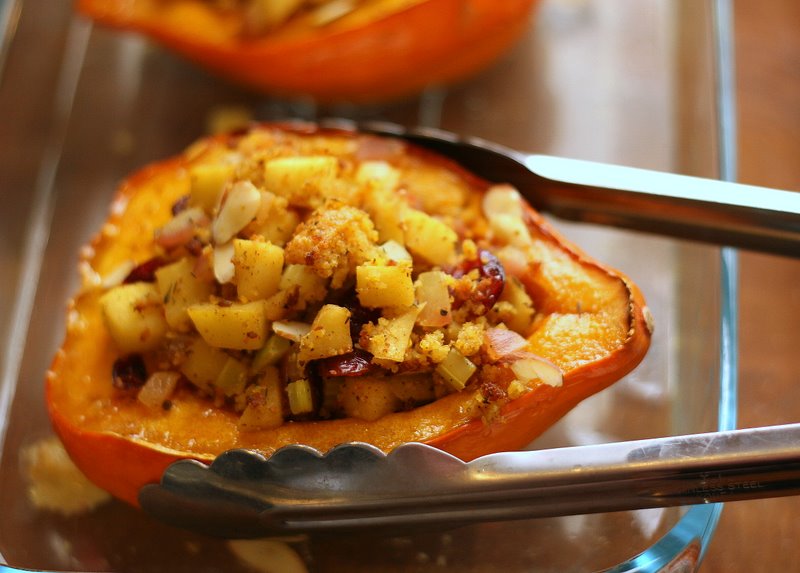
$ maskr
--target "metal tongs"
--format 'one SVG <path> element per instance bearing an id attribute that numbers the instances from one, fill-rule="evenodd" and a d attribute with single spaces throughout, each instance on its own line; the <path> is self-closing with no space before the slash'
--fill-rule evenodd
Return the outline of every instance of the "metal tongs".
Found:
<path id="1" fill-rule="evenodd" d="M 160 484 L 145 485 L 138 496 L 143 509 L 161 520 L 185 528 L 223 537 L 255 537 L 289 532 L 475 522 L 684 505 L 788 495 L 800 492 L 800 424 L 537 451 L 492 454 L 467 463 L 425 444 L 404 444 L 387 456 L 372 446 L 354 443 L 341 445 L 324 454 L 306 446 L 287 446 L 267 459 L 251 451 L 235 450 L 222 454 L 209 467 L 194 461 L 178 461 L 167 469 Z M 800 194 L 652 171 L 538 155 L 528 155 L 477 139 L 464 139 L 438 130 L 405 128 L 387 123 L 356 124 L 337 120 L 324 126 L 397 136 L 450 157 L 486 180 L 511 183 L 537 208 L 571 220 L 599 223 L 793 256 L 800 256 Z"/>
<path id="2" fill-rule="evenodd" d="M 386 456 L 371 445 L 353 443 L 341 445 L 324 454 L 306 446 L 286 446 L 267 458 L 249 450 L 232 450 L 222 454 L 209 466 L 188 459 L 174 463 L 165 472 L 160 483 L 144 486 L 138 500 L 145 511 L 172 525 L 216 536 L 242 538 L 302 532 L 429 525 L 442 525 L 686 505 L 800 494 L 800 423 L 791 425 L 536 451 L 491 454 L 466 463 L 438 449 L 420 443 L 405 443 Z"/>
<path id="3" fill-rule="evenodd" d="M 434 128 L 410 128 L 387 122 L 356 123 L 348 120 L 329 120 L 324 126 L 397 137 L 440 154 L 461 164 L 471 172 L 491 182 L 512 184 L 535 209 L 567 220 L 599 224 L 740 248 L 749 249 L 796 257 L 800 256 L 800 193 L 628 167 L 538 154 L 526 154 L 476 137 L 464 137 Z"/>

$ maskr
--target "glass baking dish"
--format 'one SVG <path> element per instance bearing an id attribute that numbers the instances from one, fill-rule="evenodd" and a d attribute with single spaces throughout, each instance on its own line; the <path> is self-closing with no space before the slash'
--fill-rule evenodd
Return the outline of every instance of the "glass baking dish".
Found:
<path id="1" fill-rule="evenodd" d="M 439 127 L 525 150 L 704 176 L 717 175 L 720 92 L 715 82 L 714 7 L 710 2 L 645 0 L 553 0 L 542 3 L 522 43 L 489 70 L 453 88 L 431 88 L 419 97 L 388 105 L 318 107 L 307 101 L 284 101 L 258 96 L 229 85 L 134 36 L 97 28 L 70 13 L 70 6 L 40 0 L 0 3 L 6 43 L 0 62 L 0 174 L 1 294 L 8 303 L 0 307 L 3 376 L 0 393 L 0 553 L 7 564 L 32 569 L 126 571 L 247 571 L 226 542 L 174 530 L 115 500 L 76 518 L 36 510 L 30 501 L 22 451 L 51 434 L 43 402 L 43 376 L 63 334 L 66 302 L 78 285 L 78 251 L 101 226 L 117 183 L 132 170 L 180 151 L 216 121 L 242 113 L 256 119 L 344 117 Z M 534 449 L 730 429 L 735 411 L 735 254 L 714 247 L 556 220 L 558 227 L 595 257 L 627 273 L 640 285 L 656 318 L 656 332 L 648 358 L 631 375 L 582 404 L 530 446 Z M 449 530 L 400 531 L 363 536 L 331 535 L 283 539 L 310 571 L 597 571 L 694 570 L 710 540 L 722 506 L 713 504 L 690 508 L 657 509 L 475 525 Z"/>

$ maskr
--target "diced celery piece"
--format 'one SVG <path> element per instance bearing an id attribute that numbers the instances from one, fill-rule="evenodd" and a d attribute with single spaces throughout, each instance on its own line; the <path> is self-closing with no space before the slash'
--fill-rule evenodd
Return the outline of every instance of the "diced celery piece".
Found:
<path id="1" fill-rule="evenodd" d="M 452 347 L 446 358 L 437 366 L 436 371 L 453 390 L 460 391 L 465 387 L 467 382 L 477 368 L 469 359 L 465 357 L 455 348 Z"/>
<path id="2" fill-rule="evenodd" d="M 233 358 L 228 359 L 216 379 L 215 386 L 221 390 L 227 396 L 234 396 L 243 392 L 247 382 L 247 367 L 241 362 Z"/>
<path id="3" fill-rule="evenodd" d="M 267 366 L 272 366 L 278 363 L 287 353 L 292 345 L 292 341 L 273 333 L 269 338 L 266 343 L 254 356 L 251 368 L 251 373 L 259 373 L 264 370 Z"/>
<path id="4" fill-rule="evenodd" d="M 290 410 L 293 415 L 295 415 L 313 412 L 313 402 L 310 382 L 306 379 L 300 379 L 287 385 L 287 392 Z"/>

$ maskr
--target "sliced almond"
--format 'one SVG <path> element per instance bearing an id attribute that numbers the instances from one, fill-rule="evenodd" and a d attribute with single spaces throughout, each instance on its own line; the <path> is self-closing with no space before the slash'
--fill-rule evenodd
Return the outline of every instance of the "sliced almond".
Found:
<path id="1" fill-rule="evenodd" d="M 219 212 L 212 225 L 212 236 L 216 244 L 226 243 L 236 236 L 246 226 L 255 218 L 259 211 L 261 202 L 261 193 L 249 180 L 235 183 L 224 199 Z"/>

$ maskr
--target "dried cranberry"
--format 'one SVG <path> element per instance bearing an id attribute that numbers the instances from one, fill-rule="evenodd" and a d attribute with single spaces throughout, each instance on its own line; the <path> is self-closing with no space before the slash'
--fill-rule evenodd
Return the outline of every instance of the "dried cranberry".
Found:
<path id="1" fill-rule="evenodd" d="M 133 354 L 128 356 L 119 358 L 115 361 L 112 367 L 112 385 L 116 388 L 123 390 L 127 390 L 139 388 L 144 385 L 147 379 L 147 373 L 144 361 L 140 354 Z"/>
<path id="2" fill-rule="evenodd" d="M 188 194 L 181 197 L 172 205 L 171 210 L 172 215 L 174 216 L 187 209 L 189 205 L 190 197 Z"/>
<path id="3" fill-rule="evenodd" d="M 355 304 L 357 305 L 349 307 L 351 312 L 350 323 L 350 331 L 351 337 L 354 342 L 358 341 L 362 327 L 368 323 L 376 322 L 381 316 L 380 309 L 372 309 L 364 307 L 359 304 Z"/>
<path id="4" fill-rule="evenodd" d="M 477 304 L 482 309 L 484 314 L 491 309 L 502 294 L 505 283 L 505 272 L 502 264 L 497 257 L 488 251 L 481 250 L 475 259 L 462 261 L 452 272 L 454 277 L 459 278 L 474 270 L 478 270 L 479 278 L 474 288 L 471 292 L 469 300 Z M 468 301 L 456 297 L 453 305 L 457 308 Z"/>
<path id="5" fill-rule="evenodd" d="M 154 257 L 133 268 L 123 281 L 123 284 L 127 284 L 139 282 L 155 282 L 155 271 L 167 264 L 167 261 L 160 257 Z"/>
<path id="6" fill-rule="evenodd" d="M 318 362 L 317 371 L 322 376 L 341 376 L 352 377 L 365 375 L 377 368 L 371 361 L 372 355 L 366 351 L 356 348 L 352 352 L 323 359 Z"/>
<path id="7" fill-rule="evenodd" d="M 362 327 L 366 324 L 372 322 L 376 322 L 381 317 L 381 313 L 380 309 L 374 308 L 369 308 L 362 306 L 354 289 L 347 289 L 333 294 L 329 299 L 331 303 L 347 308 L 351 314 L 349 323 L 351 338 L 354 342 L 358 341 Z"/>

